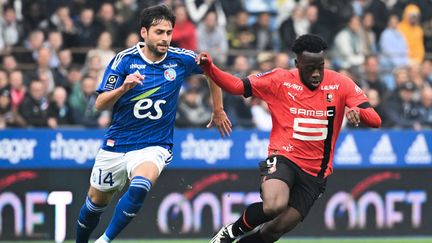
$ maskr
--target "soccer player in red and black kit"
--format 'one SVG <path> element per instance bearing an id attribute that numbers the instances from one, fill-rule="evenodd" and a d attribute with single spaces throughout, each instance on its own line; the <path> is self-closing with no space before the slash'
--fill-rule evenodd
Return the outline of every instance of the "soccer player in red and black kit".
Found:
<path id="1" fill-rule="evenodd" d="M 262 180 L 261 189 L 262 202 L 253 203 L 247 207 L 242 215 L 237 221 L 222 228 L 213 238 L 210 242 L 216 243 L 232 242 L 238 238 L 238 242 L 254 243 L 259 242 L 275 242 L 285 233 L 290 231 L 300 222 L 304 220 L 315 201 L 324 192 L 327 178 L 333 171 L 332 163 L 336 141 L 341 129 L 341 125 L 345 114 L 350 123 L 357 125 L 361 122 L 369 127 L 378 128 L 381 124 L 381 119 L 374 109 L 370 106 L 368 99 L 360 88 L 348 77 L 331 70 L 324 69 L 324 52 L 327 48 L 327 44 L 318 36 L 307 34 L 297 38 L 291 50 L 296 54 L 296 69 L 287 70 L 278 69 L 241 79 L 222 71 L 212 63 L 211 57 L 206 53 L 199 53 L 197 60 L 208 76 L 223 89 L 232 94 L 257 97 L 267 102 L 272 118 L 273 125 L 270 136 L 270 143 L 268 149 L 268 158 L 260 164 L 260 168 Z M 246 233 L 261 225 L 254 233 L 241 238 Z"/>

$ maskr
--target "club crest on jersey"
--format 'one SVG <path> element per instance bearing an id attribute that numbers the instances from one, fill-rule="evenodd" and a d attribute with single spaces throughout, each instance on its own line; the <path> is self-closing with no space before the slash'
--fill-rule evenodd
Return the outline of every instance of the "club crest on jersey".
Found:
<path id="1" fill-rule="evenodd" d="M 104 86 L 104 88 L 108 90 L 112 90 L 114 89 L 116 84 L 118 80 L 118 76 L 113 74 L 109 75 L 106 82 Z"/>
<path id="2" fill-rule="evenodd" d="M 176 76 L 176 71 L 172 68 L 168 68 L 170 69 L 166 69 L 164 72 L 164 76 L 166 80 L 171 81 L 175 80 Z"/>
<path id="3" fill-rule="evenodd" d="M 326 101 L 328 102 L 332 102 L 333 100 L 333 94 L 329 93 L 327 93 L 326 96 Z"/>

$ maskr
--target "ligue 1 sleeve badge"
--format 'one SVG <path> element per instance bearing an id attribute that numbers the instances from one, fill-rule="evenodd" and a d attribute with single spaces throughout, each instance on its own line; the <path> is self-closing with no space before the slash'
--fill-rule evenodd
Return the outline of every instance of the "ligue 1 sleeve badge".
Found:
<path id="1" fill-rule="evenodd" d="M 172 68 L 168 68 L 170 69 L 166 69 L 164 72 L 164 76 L 166 80 L 171 81 L 175 80 L 176 76 L 176 71 Z"/>

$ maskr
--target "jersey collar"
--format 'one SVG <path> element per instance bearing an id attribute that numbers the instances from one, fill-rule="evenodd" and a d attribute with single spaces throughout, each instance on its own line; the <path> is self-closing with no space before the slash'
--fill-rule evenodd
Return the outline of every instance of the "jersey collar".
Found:
<path id="1" fill-rule="evenodd" d="M 166 57 L 168 52 L 166 53 L 165 54 L 161 60 L 154 62 L 145 57 L 144 53 L 142 51 L 141 47 L 145 45 L 145 43 L 143 42 L 138 42 L 136 46 L 140 55 L 143 59 L 143 60 L 149 64 L 158 64 L 162 62 Z"/>

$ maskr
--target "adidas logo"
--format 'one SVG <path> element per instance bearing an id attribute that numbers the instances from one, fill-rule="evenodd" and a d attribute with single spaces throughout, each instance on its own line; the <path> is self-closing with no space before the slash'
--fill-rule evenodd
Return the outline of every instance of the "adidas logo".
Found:
<path id="1" fill-rule="evenodd" d="M 428 145 L 425 138 L 424 134 L 418 134 L 416 138 L 409 148 L 408 149 L 407 153 L 405 156 L 405 162 L 408 164 L 431 164 L 432 162 L 432 157 L 430 151 L 429 153 Z"/>
<path id="2" fill-rule="evenodd" d="M 356 165 L 361 163 L 362 161 L 362 157 L 358 150 L 356 143 L 352 134 L 348 134 L 341 143 L 338 149 L 337 150 L 335 157 L 335 164 L 346 165 Z"/>
<path id="3" fill-rule="evenodd" d="M 372 165 L 373 164 L 395 164 L 397 161 L 397 157 L 394 151 L 389 137 L 387 134 L 383 134 L 377 143 L 372 152 L 372 153 L 369 158 Z"/>

